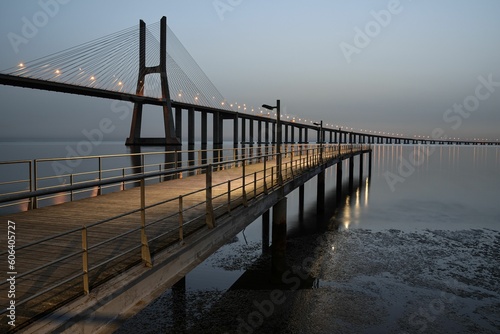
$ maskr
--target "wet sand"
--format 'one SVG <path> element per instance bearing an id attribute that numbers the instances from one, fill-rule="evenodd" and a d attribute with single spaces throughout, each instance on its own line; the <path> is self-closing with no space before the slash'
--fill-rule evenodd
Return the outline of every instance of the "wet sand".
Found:
<path id="1" fill-rule="evenodd" d="M 270 282 L 270 256 L 260 255 L 256 244 L 239 247 L 237 254 L 214 257 L 212 266 L 220 266 L 226 270 L 246 270 L 245 274 L 226 291 L 214 290 L 188 290 L 184 292 L 175 291 L 165 294 L 119 329 L 116 333 L 388 333 L 500 333 L 500 232 L 487 229 L 474 229 L 453 231 L 433 230 L 406 232 L 398 230 L 372 231 L 364 229 L 338 230 L 334 229 L 323 234 L 316 234 L 289 240 L 287 259 L 289 268 L 283 277 L 282 284 L 274 285 Z"/>

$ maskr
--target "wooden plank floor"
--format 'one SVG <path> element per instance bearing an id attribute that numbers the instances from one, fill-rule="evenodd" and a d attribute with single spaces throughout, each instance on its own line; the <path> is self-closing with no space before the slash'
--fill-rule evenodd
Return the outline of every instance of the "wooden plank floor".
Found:
<path id="1" fill-rule="evenodd" d="M 16 279 L 16 301 L 24 300 L 68 278 L 82 273 L 82 246 L 81 227 L 111 218 L 140 208 L 140 187 L 127 190 L 0 217 L 6 227 L 8 219 L 15 222 L 16 244 L 17 248 L 66 231 L 79 230 L 61 237 L 43 242 L 38 245 L 16 251 L 16 268 L 17 276 L 73 253 L 74 256 L 25 276 Z M 135 231 L 116 240 L 96 247 L 99 243 L 141 226 L 140 211 L 88 229 L 88 246 L 94 248 L 89 250 L 89 268 L 117 256 L 113 261 L 90 271 L 90 286 L 95 286 L 141 262 L 140 231 Z M 146 223 L 158 222 L 147 227 L 146 232 L 149 240 L 163 234 L 163 236 L 149 243 L 150 250 L 153 254 L 179 241 L 178 197 L 206 188 L 206 174 L 200 174 L 146 186 L 146 206 L 170 199 L 175 200 L 146 210 Z M 16 308 L 16 327 L 29 322 L 38 316 L 51 311 L 63 304 L 83 294 L 83 281 L 80 276 L 46 293 L 41 295 Z M 184 209 L 196 206 L 184 212 L 184 222 L 190 222 L 183 227 L 185 237 L 201 228 L 206 228 L 205 219 L 205 205 L 197 205 L 205 200 L 205 190 L 185 197 L 183 203 Z M 242 177 L 242 168 L 238 167 L 213 172 L 213 185 Z M 0 287 L 0 304 L 3 309 L 8 305 L 8 285 L 3 283 Z M 231 182 L 231 196 L 234 200 L 241 196 L 241 180 Z M 263 171 L 263 162 L 246 166 L 246 174 Z M 6 313 L 0 317 L 0 332 L 8 332 Z M 227 192 L 227 183 L 221 186 L 213 188 L 213 196 Z M 214 207 L 221 206 L 226 209 L 227 197 L 214 199 Z M 0 245 L 7 245 L 7 233 L 0 233 Z M 1 268 L 7 268 L 7 254 L 0 259 Z M 253 195 L 254 185 L 247 186 L 249 195 Z M 123 252 L 134 247 L 138 247 L 133 251 L 122 256 Z M 258 193 L 262 192 L 262 181 L 260 183 Z M 267 162 L 268 169 L 274 162 Z M 247 183 L 254 177 L 248 176 Z M 238 205 L 237 199 L 232 206 Z"/>

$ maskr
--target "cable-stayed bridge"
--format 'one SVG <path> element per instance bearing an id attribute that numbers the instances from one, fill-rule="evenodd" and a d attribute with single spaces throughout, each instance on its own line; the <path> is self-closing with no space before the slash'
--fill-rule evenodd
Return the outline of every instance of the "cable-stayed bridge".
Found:
<path id="1" fill-rule="evenodd" d="M 241 142 L 253 142 L 253 122 L 276 125 L 276 119 L 267 115 L 247 113 L 235 107 L 224 98 L 168 26 L 164 17 L 161 21 L 148 26 L 141 20 L 139 25 L 97 39 L 38 59 L 17 64 L 0 72 L 0 84 L 2 84 L 134 102 L 134 111 L 128 144 L 149 145 L 180 144 L 181 138 L 182 110 L 187 110 L 188 114 L 196 111 L 202 114 L 202 135 L 206 133 L 206 116 L 211 113 L 214 117 L 213 142 L 216 147 L 221 144 L 223 119 L 234 119 L 233 141 L 240 142 L 237 136 L 241 135 Z M 493 145 L 500 144 L 496 141 L 481 140 L 473 141 L 459 139 L 419 137 L 407 138 L 400 135 L 347 131 L 329 126 L 324 126 L 321 130 L 311 122 L 305 123 L 283 119 L 280 124 L 284 129 L 284 142 L 308 142 L 308 129 L 318 133 L 318 137 L 330 142 L 428 144 L 470 144 Z M 144 104 L 154 105 L 163 107 L 165 138 L 149 138 L 142 135 L 142 114 Z M 194 118 L 191 113 L 187 122 L 194 128 Z M 249 138 L 244 137 L 246 133 L 245 119 L 249 125 Z M 173 115 L 174 108 L 176 112 L 175 122 Z"/>

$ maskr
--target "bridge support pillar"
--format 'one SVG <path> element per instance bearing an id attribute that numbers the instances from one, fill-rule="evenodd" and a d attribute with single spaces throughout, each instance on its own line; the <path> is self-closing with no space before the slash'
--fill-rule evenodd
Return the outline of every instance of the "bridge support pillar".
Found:
<path id="1" fill-rule="evenodd" d="M 133 112 L 130 134 L 126 141 L 126 145 L 180 145 L 180 141 L 176 136 L 173 120 L 172 109 L 167 76 L 166 63 L 166 53 L 167 22 L 166 17 L 162 17 L 160 24 L 160 62 L 158 66 L 146 67 L 146 25 L 144 21 L 140 21 L 139 69 L 136 92 L 137 96 L 144 96 L 145 78 L 147 74 L 160 73 L 161 90 L 163 103 L 163 111 L 165 138 L 142 138 L 141 133 L 143 108 L 144 102 L 135 102 Z"/>
<path id="2" fill-rule="evenodd" d="M 305 191 L 303 183 L 300 187 L 299 185 L 299 220 L 302 221 L 304 217 L 304 201 Z"/>
<path id="3" fill-rule="evenodd" d="M 234 117 L 233 122 L 233 146 L 234 154 L 233 158 L 234 160 L 238 160 L 239 158 L 239 154 L 238 150 L 239 146 L 238 142 L 239 132 L 239 118 L 237 113 Z"/>
<path id="4" fill-rule="evenodd" d="M 270 212 L 268 209 L 262 216 L 262 252 L 264 253 L 268 253 L 269 251 L 270 231 L 269 227 L 270 223 Z"/>
<path id="5" fill-rule="evenodd" d="M 283 197 L 273 206 L 272 243 L 272 278 L 274 282 L 281 283 L 281 278 L 286 269 L 286 247 L 287 225 L 286 219 L 287 203 L 287 198 Z"/>
<path id="6" fill-rule="evenodd" d="M 178 141 L 182 142 L 182 108 L 180 107 L 176 107 L 175 110 L 175 129 L 176 137 L 180 140 Z"/>
<path id="7" fill-rule="evenodd" d="M 195 112 L 193 108 L 189 108 L 188 111 L 188 146 L 193 146 L 193 150 L 194 149 L 195 139 L 195 116 L 194 114 Z"/>
<path id="8" fill-rule="evenodd" d="M 213 157 L 214 163 L 217 163 L 221 161 L 222 155 L 221 148 L 222 150 L 222 145 L 223 123 L 223 119 L 219 112 L 216 110 L 213 114 Z M 219 166 L 216 168 L 219 169 Z"/>
<path id="9" fill-rule="evenodd" d="M 362 186 L 363 174 L 364 156 L 364 155 L 362 152 L 359 156 L 360 161 L 359 162 L 359 178 L 360 186 Z"/>
<path id="10" fill-rule="evenodd" d="M 368 154 L 369 158 L 368 173 L 369 176 L 368 176 L 371 183 L 372 169 L 372 151 L 370 150 Z"/>
<path id="11" fill-rule="evenodd" d="M 336 195 L 337 203 L 339 203 L 341 199 L 342 195 L 342 181 L 343 177 L 342 172 L 342 161 L 339 161 L 337 164 L 336 175 Z"/>
<path id="12" fill-rule="evenodd" d="M 317 214 L 320 215 L 324 214 L 325 196 L 325 172 L 324 170 L 318 174 L 317 177 Z"/>
<path id="13" fill-rule="evenodd" d="M 246 120 L 245 118 L 241 118 L 241 143 L 244 144 L 246 143 Z"/>
<path id="14" fill-rule="evenodd" d="M 349 190 L 352 191 L 353 187 L 354 168 L 354 158 L 351 156 L 349 159 Z"/>

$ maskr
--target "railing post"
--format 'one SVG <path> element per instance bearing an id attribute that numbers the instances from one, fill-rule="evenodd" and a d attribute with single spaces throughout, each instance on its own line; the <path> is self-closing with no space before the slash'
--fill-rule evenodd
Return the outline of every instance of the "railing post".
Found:
<path id="1" fill-rule="evenodd" d="M 72 174 L 70 174 L 70 186 L 72 186 L 74 182 L 74 175 Z M 70 200 L 72 203 L 73 199 L 73 190 L 71 190 L 70 193 Z"/>
<path id="2" fill-rule="evenodd" d="M 100 155 L 98 159 L 99 169 L 99 181 L 102 181 L 102 158 Z M 101 195 L 102 193 L 102 185 L 99 185 L 98 190 L 98 195 Z"/>
<path id="3" fill-rule="evenodd" d="M 275 187 L 274 186 L 274 168 L 272 165 L 271 170 L 271 188 Z"/>
<path id="4" fill-rule="evenodd" d="M 183 199 L 182 195 L 179 195 L 179 238 L 181 243 L 183 243 Z"/>
<path id="5" fill-rule="evenodd" d="M 227 207 L 228 213 L 232 212 L 231 211 L 231 180 L 228 180 L 228 189 L 227 187 L 228 192 Z"/>
<path id="6" fill-rule="evenodd" d="M 212 197 L 212 165 L 208 165 L 207 167 L 206 174 L 206 224 L 209 229 L 214 228 L 215 226 L 215 219 L 213 210 Z"/>
<path id="7" fill-rule="evenodd" d="M 267 162 L 266 164 L 266 159 L 264 159 L 264 177 L 263 175 L 264 181 L 264 193 L 267 194 L 268 194 L 267 181 L 267 166 L 266 168 Z"/>
<path id="8" fill-rule="evenodd" d="M 257 194 L 257 172 L 254 172 L 254 198 L 256 198 Z"/>
<path id="9" fill-rule="evenodd" d="M 151 257 L 147 237 L 145 229 L 146 222 L 145 209 L 146 205 L 145 196 L 145 180 L 141 178 L 140 182 L 141 212 L 141 256 L 143 261 L 147 267 L 152 267 Z"/>
<path id="10" fill-rule="evenodd" d="M 201 166 L 202 164 L 202 152 L 200 149 L 198 152 L 198 166 Z M 198 175 L 201 174 L 201 168 L 199 168 L 198 167 L 197 172 Z"/>
<path id="11" fill-rule="evenodd" d="M 30 191 L 33 191 L 33 163 L 30 159 L 29 164 L 29 187 Z M 31 197 L 28 209 L 30 210 L 34 208 L 33 206 L 34 204 L 34 199 L 35 198 Z"/>
<path id="12" fill-rule="evenodd" d="M 242 190 L 243 204 L 245 207 L 248 206 L 247 196 L 246 191 L 246 182 L 245 178 L 246 174 L 245 161 L 243 161 L 242 170 Z"/>
<path id="13" fill-rule="evenodd" d="M 88 260 L 88 250 L 87 231 L 87 227 L 83 225 L 82 230 L 82 259 L 83 281 L 83 289 L 85 294 L 88 295 L 90 291 L 89 284 Z"/>
<path id="14" fill-rule="evenodd" d="M 34 177 L 33 184 L 33 191 L 36 191 L 37 189 L 37 184 L 38 166 L 36 158 L 34 161 L 33 171 L 34 169 L 33 176 Z M 35 209 L 36 209 L 38 205 L 37 202 L 37 198 L 35 195 L 32 200 L 32 208 Z"/>

